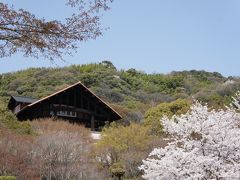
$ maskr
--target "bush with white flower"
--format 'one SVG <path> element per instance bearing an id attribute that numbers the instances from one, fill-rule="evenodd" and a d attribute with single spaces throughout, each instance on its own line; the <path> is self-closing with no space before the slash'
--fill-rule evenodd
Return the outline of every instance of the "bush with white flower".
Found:
<path id="1" fill-rule="evenodd" d="M 240 179 L 240 114 L 236 112 L 233 108 L 228 108 L 225 110 L 211 110 L 205 105 L 200 104 L 199 102 L 195 102 L 191 109 L 187 114 L 170 118 L 164 117 L 161 121 L 166 132 L 172 137 L 172 141 L 164 148 L 156 148 L 152 151 L 147 159 L 143 160 L 143 164 L 139 167 L 144 173 L 143 178 L 148 180 L 175 179 Z"/>

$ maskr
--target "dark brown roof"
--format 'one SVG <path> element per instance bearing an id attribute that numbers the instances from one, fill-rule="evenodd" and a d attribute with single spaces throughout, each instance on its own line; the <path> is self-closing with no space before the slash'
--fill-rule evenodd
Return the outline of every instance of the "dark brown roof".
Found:
<path id="1" fill-rule="evenodd" d="M 107 103 L 99 97 L 93 92 L 83 84 L 80 82 L 78 82 L 74 84 L 65 88 L 54 93 L 50 95 L 36 101 L 30 104 L 25 107 L 20 111 L 19 110 L 18 114 L 24 111 L 33 106 L 34 106 L 39 103 L 48 99 L 49 98 L 54 96 L 69 89 L 79 85 L 81 86 L 88 91 L 94 96 L 101 102 L 109 108 L 118 116 L 120 117 L 118 118 L 122 118 L 122 116 Z"/>
<path id="2" fill-rule="evenodd" d="M 38 100 L 39 99 L 23 96 L 16 96 L 12 95 L 8 103 L 8 108 L 12 110 L 19 104 L 23 103 L 26 104 L 30 104 Z"/>
<path id="3" fill-rule="evenodd" d="M 32 103 L 38 100 L 38 99 L 30 97 L 22 96 L 12 96 L 13 99 L 17 102 L 28 103 Z"/>

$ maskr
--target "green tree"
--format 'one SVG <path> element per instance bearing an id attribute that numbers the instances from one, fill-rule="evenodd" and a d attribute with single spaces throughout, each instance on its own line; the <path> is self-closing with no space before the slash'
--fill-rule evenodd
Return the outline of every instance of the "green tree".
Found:
<path id="1" fill-rule="evenodd" d="M 18 121 L 15 115 L 6 108 L 5 104 L 2 103 L 0 98 L 0 128 L 4 128 L 13 130 L 19 134 L 33 134 L 33 132 L 30 123 L 28 121 L 22 122 Z"/>
<path id="2" fill-rule="evenodd" d="M 172 102 L 166 103 L 162 103 L 155 107 L 149 109 L 145 114 L 144 125 L 151 128 L 150 129 L 152 134 L 158 135 L 162 134 L 162 127 L 163 129 L 160 119 L 164 116 L 168 116 L 169 118 L 173 116 L 174 115 L 178 115 L 186 113 L 190 108 L 190 104 L 191 105 L 189 101 L 183 99 L 179 99 L 177 100 Z"/>
<path id="3" fill-rule="evenodd" d="M 96 145 L 96 152 L 98 159 L 99 157 L 101 167 L 106 170 L 110 175 L 115 176 L 121 176 L 124 174 L 126 178 L 136 178 L 141 174 L 137 167 L 141 162 L 142 157 L 146 157 L 147 153 L 150 149 L 151 145 L 151 137 L 149 134 L 149 129 L 139 124 L 135 124 L 133 123 L 126 127 L 112 123 L 110 127 L 103 130 L 102 134 L 102 138 Z"/>

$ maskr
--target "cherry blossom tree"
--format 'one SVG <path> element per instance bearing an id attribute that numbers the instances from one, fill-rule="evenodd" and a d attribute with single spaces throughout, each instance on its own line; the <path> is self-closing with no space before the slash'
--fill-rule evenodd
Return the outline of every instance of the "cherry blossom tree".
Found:
<path id="1" fill-rule="evenodd" d="M 191 106 L 191 110 L 187 114 L 179 116 L 175 116 L 170 119 L 165 117 L 161 120 L 166 132 L 171 136 L 172 140 L 165 148 L 156 148 L 152 151 L 147 159 L 143 160 L 143 164 L 139 167 L 144 173 L 143 178 L 151 180 L 158 179 L 156 180 L 165 179 L 227 179 L 240 178 L 240 116 L 233 108 L 227 108 L 227 110 L 209 110 L 207 106 L 202 105 L 198 102 Z"/>

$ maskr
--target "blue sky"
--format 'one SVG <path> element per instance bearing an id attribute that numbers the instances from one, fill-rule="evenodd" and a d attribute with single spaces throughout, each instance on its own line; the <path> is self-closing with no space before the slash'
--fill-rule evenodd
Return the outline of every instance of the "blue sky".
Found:
<path id="1" fill-rule="evenodd" d="M 124 69 L 135 68 L 150 73 L 166 73 L 178 70 L 189 70 L 193 69 L 219 72 L 226 76 L 240 76 L 240 0 L 137 0 L 115 0 L 111 6 L 111 10 L 103 15 L 102 23 L 106 27 L 110 27 L 110 29 L 104 32 L 104 36 L 81 44 L 78 52 L 71 57 L 65 56 L 64 58 L 66 62 L 56 60 L 54 65 L 45 59 L 35 59 L 23 57 L 22 54 L 17 54 L 10 57 L 0 59 L 0 73 L 20 70 L 29 67 L 48 67 L 65 66 L 73 64 L 82 64 L 94 62 L 99 62 L 103 60 L 111 60 L 118 69 Z M 57 18 L 61 19 L 69 14 L 71 10 L 64 6 L 65 1 L 61 0 L 43 0 L 39 1 L 19 0 L 1 0 L 5 3 L 12 4 L 18 8 L 24 8 L 34 13 L 39 17 L 43 17 L 51 19 Z"/>

